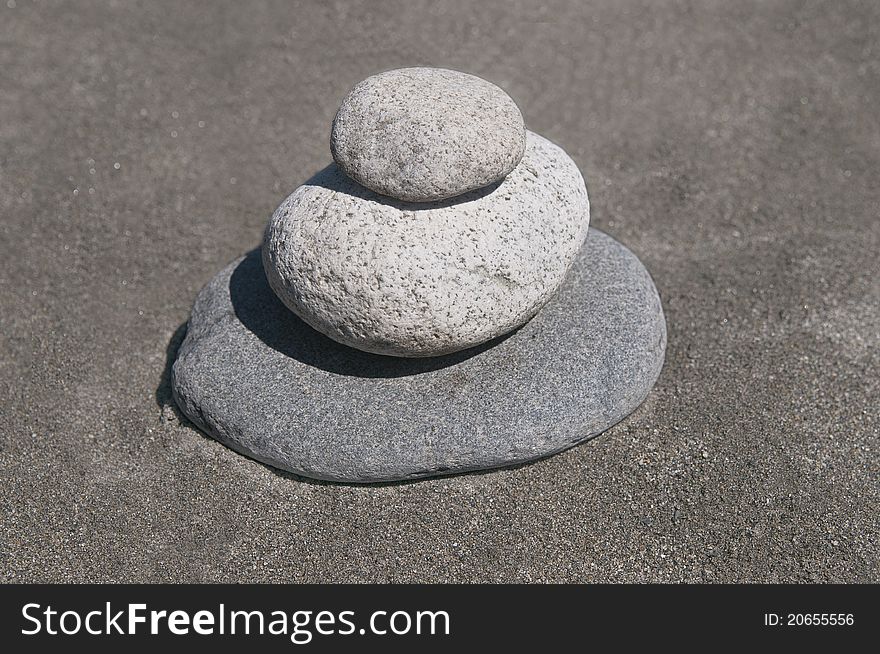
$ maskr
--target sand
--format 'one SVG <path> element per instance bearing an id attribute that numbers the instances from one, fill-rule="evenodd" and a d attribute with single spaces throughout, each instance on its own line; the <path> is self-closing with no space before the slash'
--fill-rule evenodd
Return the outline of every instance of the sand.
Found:
<path id="1" fill-rule="evenodd" d="M 339 4 L 232 3 L 59 3 L 20 0 L 0 4 L 0 278 L 0 581 L 878 581 L 880 255 L 880 60 L 877 49 L 880 6 L 864 3 L 597 2 Z M 167 372 L 196 292 L 227 263 L 257 245 L 269 214 L 291 190 L 329 162 L 329 128 L 339 101 L 357 81 L 382 69 L 430 64 L 471 72 L 499 84 L 516 99 L 530 128 L 563 145 L 584 172 L 592 199 L 592 224 L 631 247 L 652 273 L 663 298 L 670 335 L 665 369 L 646 403 L 630 418 L 587 444 L 524 467 L 410 483 L 363 487 L 312 482 L 286 475 L 242 457 L 192 428 L 171 407 Z"/>

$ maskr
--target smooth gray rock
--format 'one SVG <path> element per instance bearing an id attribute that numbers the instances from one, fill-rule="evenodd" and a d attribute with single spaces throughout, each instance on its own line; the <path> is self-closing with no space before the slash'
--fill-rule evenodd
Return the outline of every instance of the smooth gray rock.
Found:
<path id="1" fill-rule="evenodd" d="M 631 252 L 608 236 L 591 229 L 586 244 L 558 294 L 534 319 L 510 336 L 468 351 L 431 359 L 404 359 L 370 354 L 341 345 L 311 329 L 283 306 L 268 286 L 257 249 L 224 269 L 197 296 L 185 338 L 172 369 L 173 396 L 184 413 L 203 430 L 234 449 L 267 464 L 307 477 L 348 482 L 369 482 L 411 479 L 521 463 L 563 450 L 611 427 L 641 404 L 662 369 L 667 331 L 659 298 L 649 274 Z"/>
<path id="2" fill-rule="evenodd" d="M 561 148 L 529 131 L 525 156 L 515 170 L 497 187 L 475 191 L 448 202 L 416 204 L 390 200 L 358 185 L 332 164 L 296 190 L 277 208 L 267 227 L 264 244 L 264 261 L 270 284 L 284 303 L 309 325 L 337 341 L 372 353 L 410 357 L 437 356 L 472 347 L 515 329 L 531 318 L 558 288 L 585 237 L 589 221 L 589 205 L 585 183 L 577 167 Z"/>
<path id="3" fill-rule="evenodd" d="M 363 185 L 381 194 L 408 201 L 421 202 L 446 199 L 499 181 L 519 163 L 525 148 L 525 131 L 523 118 L 516 104 L 502 89 L 476 76 L 439 68 L 404 68 L 371 76 L 354 87 L 343 101 L 333 122 L 331 133 L 331 149 L 334 159 L 343 171 Z"/>

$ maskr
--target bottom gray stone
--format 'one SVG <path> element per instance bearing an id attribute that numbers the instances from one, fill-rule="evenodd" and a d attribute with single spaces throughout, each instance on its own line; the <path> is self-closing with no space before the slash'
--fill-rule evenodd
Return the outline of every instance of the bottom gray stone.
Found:
<path id="1" fill-rule="evenodd" d="M 442 357 L 410 360 L 371 354 L 343 346 L 313 330 L 287 309 L 269 288 L 257 249 L 222 270 L 199 294 L 173 368 L 172 386 L 176 403 L 195 424 L 222 443 L 261 462 L 302 476 L 346 482 L 372 482 L 410 479 L 518 464 L 559 452 L 604 431 L 632 412 L 644 399 L 661 371 L 666 343 L 666 329 L 660 299 L 648 272 L 630 250 L 593 228 L 559 292 L 534 319 L 515 332 L 478 347 Z"/>

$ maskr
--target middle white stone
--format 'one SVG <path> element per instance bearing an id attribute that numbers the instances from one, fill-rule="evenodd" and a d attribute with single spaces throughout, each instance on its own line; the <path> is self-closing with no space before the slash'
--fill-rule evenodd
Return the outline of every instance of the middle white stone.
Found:
<path id="1" fill-rule="evenodd" d="M 262 260 L 269 283 L 283 303 L 309 325 L 338 342 L 373 353 L 409 357 L 437 356 L 473 347 L 521 326 L 537 313 L 558 288 L 586 236 L 589 222 L 589 203 L 585 183 L 575 163 L 559 147 L 535 133 L 527 132 L 525 155 L 518 165 L 501 183 L 437 203 L 407 203 L 376 194 L 345 176 L 334 163 L 295 190 L 275 211 L 266 230 Z"/>

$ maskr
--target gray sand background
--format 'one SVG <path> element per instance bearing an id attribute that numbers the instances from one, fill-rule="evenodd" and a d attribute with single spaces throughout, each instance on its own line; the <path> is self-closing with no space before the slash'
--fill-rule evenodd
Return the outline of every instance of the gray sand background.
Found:
<path id="1" fill-rule="evenodd" d="M 80 2 L 2 1 L 0 15 L 0 581 L 878 581 L 880 335 L 880 4 L 869 2 L 403 2 L 399 3 Z M 298 479 L 243 458 L 193 429 L 171 407 L 167 372 L 195 294 L 221 267 L 258 244 L 268 215 L 293 188 L 329 162 L 329 125 L 339 102 L 352 85 L 376 71 L 407 65 L 437 65 L 475 73 L 503 86 L 519 104 L 529 127 L 562 145 L 582 168 L 591 192 L 593 224 L 630 246 L 651 271 L 663 297 L 670 335 L 665 369 L 648 401 L 629 419 L 583 446 L 526 467 L 405 484 L 343 486 Z"/>

